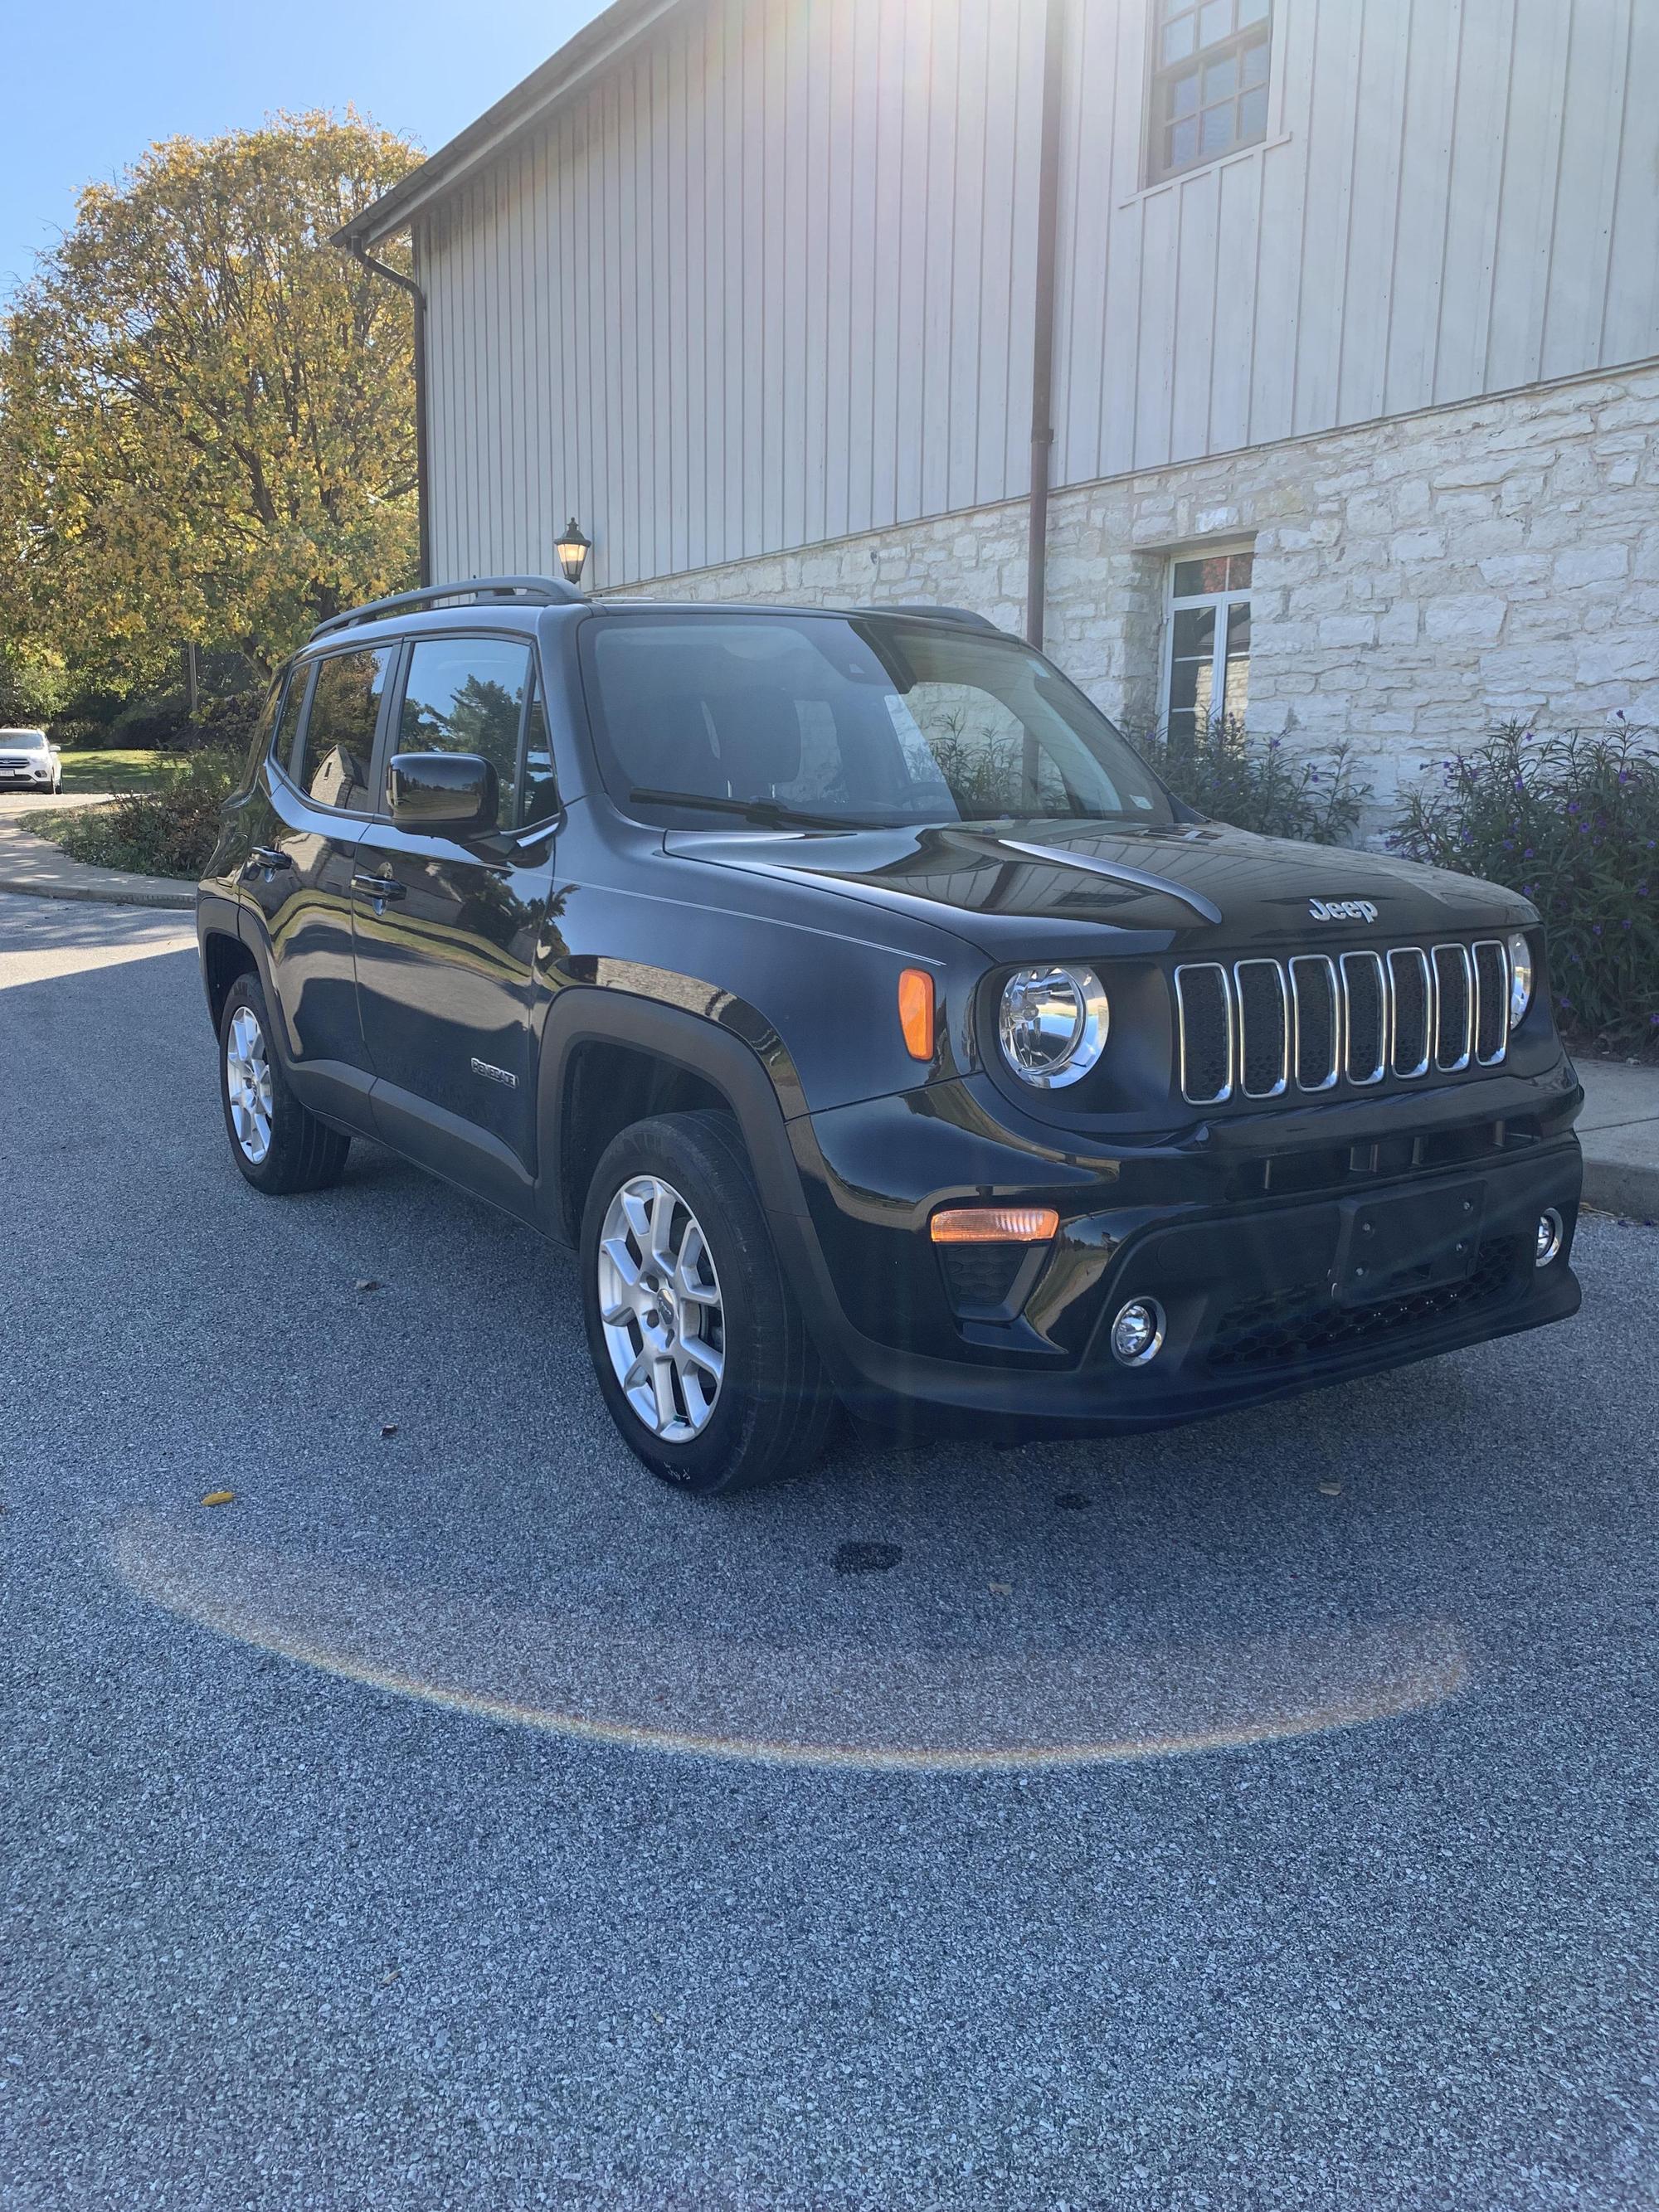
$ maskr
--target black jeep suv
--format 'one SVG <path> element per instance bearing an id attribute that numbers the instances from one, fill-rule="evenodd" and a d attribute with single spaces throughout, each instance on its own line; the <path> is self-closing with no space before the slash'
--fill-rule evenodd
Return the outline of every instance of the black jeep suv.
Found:
<path id="1" fill-rule="evenodd" d="M 578 1249 L 586 1327 L 599 1382 L 623 1437 L 658 1475 L 712 1493 L 808 1462 L 837 1399 L 919 1422 L 1133 1430 L 1367 1372 L 1571 1315 L 1581 1091 L 1553 1028 L 1536 912 L 1509 890 L 1381 857 L 1264 840 L 1204 819 L 1171 796 L 1082 694 L 1037 653 L 974 617 L 924 607 L 843 611 L 588 601 L 560 583 L 507 577 L 398 597 L 325 623 L 276 681 L 199 896 L 200 950 L 235 1162 L 261 1191 L 313 1189 L 338 1177 L 353 1134 L 368 1135 Z"/>

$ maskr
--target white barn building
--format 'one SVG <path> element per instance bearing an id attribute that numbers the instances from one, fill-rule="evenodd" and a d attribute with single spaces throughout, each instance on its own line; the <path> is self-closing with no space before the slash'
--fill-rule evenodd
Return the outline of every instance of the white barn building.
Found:
<path id="1" fill-rule="evenodd" d="M 1347 734 L 1384 808 L 1400 776 L 1510 715 L 1557 727 L 1659 712 L 1659 0 L 623 0 L 349 228 L 358 247 L 407 231 L 423 297 L 428 565 L 435 577 L 549 569 L 568 514 L 592 537 L 592 586 L 701 598 L 945 601 L 1042 630 L 1060 662 L 1126 726 L 1248 700 L 1249 726 L 1317 750 Z"/>

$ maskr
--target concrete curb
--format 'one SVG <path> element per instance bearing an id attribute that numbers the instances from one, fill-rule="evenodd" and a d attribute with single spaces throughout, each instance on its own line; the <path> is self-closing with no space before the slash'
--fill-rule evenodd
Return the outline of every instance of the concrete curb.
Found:
<path id="1" fill-rule="evenodd" d="M 1644 1222 L 1659 1222 L 1659 1067 L 1580 1058 L 1574 1064 L 1585 1093 L 1585 1105 L 1577 1127 L 1584 1159 L 1584 1200 L 1600 1210 Z"/>
<path id="2" fill-rule="evenodd" d="M 146 877 L 130 872 L 100 868 L 72 860 L 47 841 L 26 830 L 15 815 L 0 820 L 0 893 L 161 910 L 193 911 L 196 901 L 196 884 L 182 879 Z"/>
<path id="3" fill-rule="evenodd" d="M 27 896 L 67 902 L 143 908 L 159 910 L 194 911 L 197 889 L 193 884 L 177 890 L 171 887 L 173 879 L 158 878 L 154 888 L 132 885 L 118 879 L 113 887 L 98 884 L 86 885 L 14 880 L 0 871 L 0 895 Z"/>
<path id="4" fill-rule="evenodd" d="M 1587 1205 L 1606 1212 L 1650 1225 L 1659 1225 L 1659 1165 L 1595 1158 L 1586 1144 L 1584 1161 L 1583 1200 Z"/>

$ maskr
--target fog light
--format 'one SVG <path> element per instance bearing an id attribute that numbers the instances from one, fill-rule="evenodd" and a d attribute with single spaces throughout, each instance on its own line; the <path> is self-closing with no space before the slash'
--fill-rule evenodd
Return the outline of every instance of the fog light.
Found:
<path id="1" fill-rule="evenodd" d="M 1111 1324 L 1110 1340 L 1113 1354 L 1121 1363 L 1132 1366 L 1147 1364 L 1158 1352 L 1164 1343 L 1165 1326 L 1164 1310 L 1155 1299 L 1133 1300 L 1122 1306 Z"/>
<path id="2" fill-rule="evenodd" d="M 1540 1268 L 1551 1264 L 1559 1255 L 1563 1247 L 1565 1233 L 1561 1217 L 1554 1208 L 1547 1208 L 1540 1216 L 1537 1224 L 1535 1238 L 1535 1265 Z"/>

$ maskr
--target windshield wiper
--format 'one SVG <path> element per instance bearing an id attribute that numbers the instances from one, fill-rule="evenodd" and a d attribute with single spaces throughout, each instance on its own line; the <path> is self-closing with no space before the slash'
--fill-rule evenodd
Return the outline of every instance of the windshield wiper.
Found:
<path id="1" fill-rule="evenodd" d="M 681 805 L 734 814 L 763 826 L 799 826 L 843 830 L 868 829 L 884 826 L 850 817 L 816 813 L 792 807 L 774 799 L 760 798 L 741 799 L 727 796 L 652 787 L 633 787 L 629 793 L 630 803 L 659 805 Z"/>

